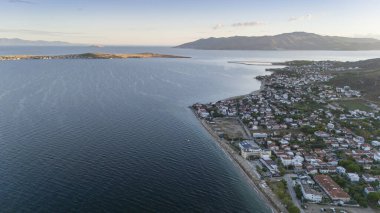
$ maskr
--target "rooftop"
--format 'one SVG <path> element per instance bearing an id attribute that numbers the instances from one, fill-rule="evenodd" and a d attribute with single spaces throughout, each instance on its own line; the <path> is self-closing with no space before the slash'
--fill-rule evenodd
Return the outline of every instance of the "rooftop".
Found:
<path id="1" fill-rule="evenodd" d="M 328 176 L 326 175 L 316 175 L 314 178 L 317 183 L 321 186 L 332 199 L 339 199 L 343 198 L 345 199 L 349 199 L 350 197 L 339 185 Z"/>

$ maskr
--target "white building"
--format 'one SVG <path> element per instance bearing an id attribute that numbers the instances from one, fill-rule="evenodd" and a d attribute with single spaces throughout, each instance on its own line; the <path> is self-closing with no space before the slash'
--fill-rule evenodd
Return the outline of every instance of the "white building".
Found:
<path id="1" fill-rule="evenodd" d="M 348 178 L 351 182 L 358 182 L 360 179 L 359 175 L 355 173 L 348 173 L 346 174 Z"/>
<path id="2" fill-rule="evenodd" d="M 368 186 L 370 187 L 365 187 L 364 189 L 364 193 L 367 195 L 370 193 L 376 192 L 373 187 Z"/>
<path id="3" fill-rule="evenodd" d="M 346 173 L 346 169 L 343 167 L 339 166 L 336 168 L 336 172 L 339 174 L 345 174 Z"/>
<path id="4" fill-rule="evenodd" d="M 316 202 L 318 203 L 322 202 L 322 193 L 319 192 L 311 188 L 310 187 L 309 185 L 305 184 L 301 184 L 301 189 L 303 196 L 306 200 L 308 200 L 312 202 Z"/>
<path id="5" fill-rule="evenodd" d="M 376 161 L 380 161 L 380 151 L 378 151 L 374 153 L 374 155 L 373 159 Z"/>
<path id="6" fill-rule="evenodd" d="M 372 146 L 376 147 L 380 146 L 380 142 L 378 141 L 373 141 L 371 142 Z"/>
<path id="7" fill-rule="evenodd" d="M 267 138 L 268 137 L 267 133 L 254 133 L 252 134 L 253 138 Z"/>
<path id="8" fill-rule="evenodd" d="M 245 159 L 256 158 L 254 157 L 259 158 L 261 155 L 261 151 L 262 151 L 254 142 L 248 141 L 243 141 L 239 143 L 239 149 L 240 147 L 242 157 L 244 157 Z"/>
<path id="9" fill-rule="evenodd" d="M 291 158 L 287 156 L 284 156 L 280 158 L 281 161 L 284 166 L 288 166 L 292 165 L 292 158 Z"/>
<path id="10" fill-rule="evenodd" d="M 362 175 L 363 180 L 368 183 L 370 182 L 374 182 L 379 179 L 377 179 L 377 178 L 373 176 L 368 174 L 363 174 L 365 175 Z"/>

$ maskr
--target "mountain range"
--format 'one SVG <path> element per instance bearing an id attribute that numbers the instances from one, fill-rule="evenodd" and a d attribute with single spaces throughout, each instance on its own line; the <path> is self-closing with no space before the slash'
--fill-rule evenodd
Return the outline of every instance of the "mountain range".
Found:
<path id="1" fill-rule="evenodd" d="M 65 46 L 74 45 L 74 44 L 66 42 L 58 41 L 44 41 L 40 40 L 34 41 L 30 40 L 26 40 L 15 38 L 0 38 L 0 46 Z"/>
<path id="2" fill-rule="evenodd" d="M 334 36 L 324 36 L 312 33 L 300 32 L 293 32 L 291 33 L 287 33 L 271 36 L 254 36 L 250 37 L 244 36 L 227 37 L 217 38 L 212 37 L 206 39 L 202 39 L 187 43 L 178 46 L 175 48 L 183 48 L 209 50 L 336 50 L 340 51 L 349 50 L 380 50 L 380 40 L 369 38 L 354 38 Z"/>

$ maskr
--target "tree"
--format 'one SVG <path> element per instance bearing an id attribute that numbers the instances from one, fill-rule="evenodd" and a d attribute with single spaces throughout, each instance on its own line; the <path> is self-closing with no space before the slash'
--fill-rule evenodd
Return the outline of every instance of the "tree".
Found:
<path id="1" fill-rule="evenodd" d="M 352 172 L 357 173 L 361 171 L 361 169 L 359 165 L 354 163 L 351 163 L 353 164 L 349 164 L 347 167 L 347 171 L 350 172 Z"/>
<path id="2" fill-rule="evenodd" d="M 300 185 L 296 185 L 294 188 L 297 198 L 300 200 L 302 199 L 302 193 L 301 186 Z"/>
<path id="3" fill-rule="evenodd" d="M 376 180 L 375 181 L 370 183 L 371 186 L 375 188 L 379 186 L 379 182 L 380 181 Z"/>
<path id="4" fill-rule="evenodd" d="M 300 209 L 293 204 L 289 205 L 291 206 L 287 206 L 289 207 L 287 208 L 289 212 L 290 213 L 300 213 Z"/>
<path id="5" fill-rule="evenodd" d="M 378 202 L 378 201 L 380 198 L 380 193 L 378 192 L 372 192 L 368 194 L 367 198 L 370 203 L 374 203 Z"/>

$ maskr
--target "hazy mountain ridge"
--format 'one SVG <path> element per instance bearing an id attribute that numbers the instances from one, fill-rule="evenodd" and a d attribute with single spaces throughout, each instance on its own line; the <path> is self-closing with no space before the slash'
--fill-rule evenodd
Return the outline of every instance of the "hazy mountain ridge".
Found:
<path id="1" fill-rule="evenodd" d="M 202 49 L 207 50 L 380 50 L 380 40 L 369 38 L 354 38 L 334 36 L 322 36 L 314 33 L 296 32 L 291 33 L 286 33 L 273 36 L 256 36 L 250 37 L 242 36 L 215 38 L 202 39 L 177 46 L 177 48 Z"/>
<path id="2" fill-rule="evenodd" d="M 32 40 L 25 40 L 17 38 L 0 38 L 0 46 L 67 46 L 74 45 L 74 44 L 66 42 L 58 41 L 54 41 Z"/>

